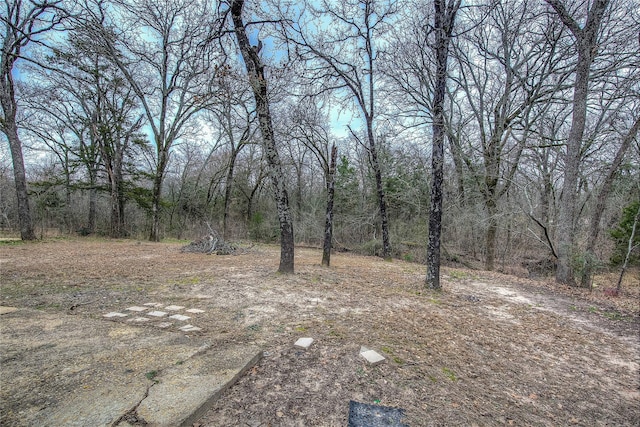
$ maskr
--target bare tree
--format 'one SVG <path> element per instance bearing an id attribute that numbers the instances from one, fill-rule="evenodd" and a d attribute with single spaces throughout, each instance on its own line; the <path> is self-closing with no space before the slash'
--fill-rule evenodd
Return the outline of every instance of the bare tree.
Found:
<path id="1" fill-rule="evenodd" d="M 274 188 L 280 227 L 281 251 L 279 273 L 294 273 L 294 241 L 293 226 L 290 212 L 288 194 L 285 186 L 281 163 L 274 136 L 265 69 L 265 66 L 259 56 L 260 45 L 256 46 L 251 46 L 242 16 L 244 0 L 232 0 L 230 6 L 231 17 L 233 22 L 234 31 L 247 71 L 249 82 L 253 92 L 256 104 L 256 111 L 259 121 L 263 144 L 270 170 L 270 176 Z"/>
<path id="2" fill-rule="evenodd" d="M 312 96 L 299 100 L 297 107 L 292 107 L 288 121 L 288 137 L 301 143 L 306 150 L 311 152 L 323 174 L 326 191 L 326 203 L 324 231 L 322 265 L 330 266 L 330 256 L 333 238 L 333 230 L 335 182 L 335 176 L 337 156 L 337 147 L 330 143 L 331 136 L 327 118 L 322 111 L 320 98 Z"/>
<path id="3" fill-rule="evenodd" d="M 327 175 L 327 202 L 325 222 L 325 229 L 323 245 L 322 265 L 326 266 L 330 266 L 330 259 L 333 236 L 333 223 L 334 211 L 333 207 L 334 203 L 335 183 L 335 177 L 337 153 L 337 147 L 333 144 L 331 150 L 331 154 L 328 172 Z"/>
<path id="4" fill-rule="evenodd" d="M 182 137 L 194 115 L 208 105 L 216 94 L 210 84 L 216 58 L 212 48 L 210 15 L 213 5 L 207 0 L 153 1 L 147 0 L 118 1 L 118 19 L 120 28 L 116 28 L 103 0 L 96 0 L 96 4 L 81 16 L 88 21 L 84 25 L 95 30 L 95 37 L 103 53 L 118 67 L 140 101 L 153 137 L 156 153 L 151 205 L 152 217 L 150 241 L 159 241 L 162 235 L 160 231 L 162 184 L 173 144 Z"/>
<path id="5" fill-rule="evenodd" d="M 299 24 L 291 28 L 291 40 L 296 44 L 298 55 L 311 63 L 309 80 L 326 81 L 325 91 L 333 91 L 341 96 L 346 93 L 357 106 L 364 121 L 366 145 L 374 174 L 382 234 L 382 255 L 386 260 L 391 258 L 391 248 L 388 215 L 378 143 L 376 139 L 377 95 L 377 60 L 379 56 L 379 39 L 388 29 L 388 20 L 396 11 L 396 3 L 392 1 L 360 0 L 351 0 L 338 3 L 323 2 L 321 6 L 315 7 L 310 6 L 311 13 L 331 20 L 331 31 L 315 32 L 316 37 L 322 34 L 322 38 L 315 38 L 311 36 L 312 25 L 305 29 Z M 351 130 L 353 136 L 357 137 L 355 131 Z"/>
<path id="6" fill-rule="evenodd" d="M 443 181 L 445 124 L 444 106 L 448 74 L 447 69 L 449 54 L 449 47 L 454 27 L 456 16 L 461 4 L 461 0 L 434 0 L 434 6 L 433 43 L 432 47 L 436 65 L 434 81 L 434 89 L 431 109 L 433 117 L 432 132 L 433 136 L 432 143 L 432 174 L 427 251 L 427 272 L 425 281 L 427 286 L 432 289 L 441 289 L 440 278 L 440 255 L 442 211 L 443 199 L 442 195 Z"/>
<path id="7" fill-rule="evenodd" d="M 538 119 L 544 114 L 559 86 L 556 82 L 559 78 L 552 78 L 560 61 L 556 51 L 561 32 L 552 22 L 545 22 L 545 14 L 531 2 L 523 1 L 516 4 L 497 4 L 487 12 L 477 8 L 478 14 L 470 17 L 472 30 L 457 38 L 455 54 L 458 63 L 454 78 L 465 99 L 458 99 L 452 95 L 452 103 L 463 102 L 459 110 L 469 112 L 470 118 L 465 113 L 459 120 L 467 124 L 466 138 L 470 146 L 455 151 L 464 161 L 473 176 L 483 199 L 487 217 L 485 239 L 485 268 L 493 271 L 496 254 L 496 243 L 499 224 L 499 201 L 510 189 L 529 135 Z M 477 151 L 481 161 L 474 159 Z M 538 23 L 542 30 L 535 29 Z"/>
<path id="8" fill-rule="evenodd" d="M 16 62 L 21 56 L 24 49 L 40 35 L 56 28 L 61 23 L 63 16 L 60 9 L 61 0 L 46 0 L 38 2 L 31 0 L 5 0 L 0 11 L 0 18 L 3 28 L 2 51 L 0 61 L 0 103 L 3 114 L 0 118 L 0 128 L 7 138 L 12 158 L 17 199 L 21 238 L 25 240 L 32 240 L 36 238 L 33 228 L 29 203 L 25 168 L 21 141 L 19 137 L 17 120 L 18 106 L 14 75 L 14 67 Z"/>
<path id="9" fill-rule="evenodd" d="M 222 240 L 227 240 L 228 236 L 230 209 L 232 200 L 236 162 L 241 152 L 246 145 L 252 143 L 257 129 L 255 125 L 255 112 L 249 99 L 252 95 L 247 88 L 245 83 L 241 82 L 239 72 L 229 65 L 225 65 L 217 74 L 219 93 L 216 101 L 208 109 L 207 121 L 220 131 L 220 136 L 228 148 L 228 163 L 226 169 L 222 226 Z"/>
<path id="10" fill-rule="evenodd" d="M 573 15 L 560 0 L 545 0 L 554 10 L 562 22 L 571 32 L 575 40 L 575 47 L 577 54 L 574 85 L 571 128 L 568 137 L 565 154 L 565 165 L 563 189 L 560 201 L 560 208 L 556 232 L 558 263 L 556 273 L 556 282 L 575 285 L 574 273 L 571 263 L 571 257 L 574 244 L 575 229 L 574 225 L 577 209 L 577 187 L 587 113 L 587 102 L 589 94 L 589 82 L 591 66 L 598 52 L 598 37 L 601 23 L 611 0 L 595 0 L 589 5 L 589 9 L 585 11 L 586 19 L 582 27 L 575 11 Z"/>
<path id="11" fill-rule="evenodd" d="M 118 69 L 94 49 L 94 42 L 81 27 L 68 33 L 67 45 L 59 45 L 49 60 L 52 67 L 56 66 L 56 70 L 49 70 L 38 78 L 46 84 L 36 89 L 30 106 L 31 110 L 40 112 L 43 118 L 30 125 L 32 130 L 39 133 L 44 141 L 51 134 L 43 125 L 50 121 L 47 116 L 53 118 L 56 126 L 63 126 L 71 137 L 52 142 L 60 147 L 70 143 L 76 162 L 84 165 L 90 182 L 83 186 L 91 192 L 88 231 L 93 233 L 95 226 L 95 193 L 98 189 L 98 172 L 104 172 L 107 178 L 110 198 L 110 222 L 109 235 L 116 238 L 125 236 L 125 206 L 127 188 L 131 189 L 132 184 L 126 182 L 127 163 L 136 153 L 136 147 L 143 139 L 139 133 L 144 116 L 140 112 L 137 97 Z"/>

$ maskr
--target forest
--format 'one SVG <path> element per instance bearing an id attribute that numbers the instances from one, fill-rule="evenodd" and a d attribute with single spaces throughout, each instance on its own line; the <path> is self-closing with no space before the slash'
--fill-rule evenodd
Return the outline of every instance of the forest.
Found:
<path id="1" fill-rule="evenodd" d="M 593 274 L 614 267 L 618 272 L 639 264 L 640 224 L 640 9 L 636 0 L 536 0 L 463 2 L 459 0 L 225 1 L 199 0 L 4 0 L 0 10 L 2 27 L 0 189 L 0 230 L 31 241 L 52 232 L 152 240 L 197 238 L 214 230 L 224 241 L 247 240 L 281 243 L 280 272 L 293 271 L 294 244 L 342 250 L 427 263 L 427 285 L 437 288 L 440 261 L 511 273 L 522 270 L 531 275 L 554 275 L 559 283 L 590 287 Z"/>

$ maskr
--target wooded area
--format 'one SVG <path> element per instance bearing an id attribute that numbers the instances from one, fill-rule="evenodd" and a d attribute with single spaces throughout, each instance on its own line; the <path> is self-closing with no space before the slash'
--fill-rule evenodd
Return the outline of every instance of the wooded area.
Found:
<path id="1" fill-rule="evenodd" d="M 301 1 L 127 0 L 5 0 L 0 8 L 2 43 L 0 98 L 3 147 L 0 153 L 0 228 L 30 241 L 54 229 L 61 232 L 151 239 L 200 239 L 210 223 L 224 240 L 282 241 L 280 272 L 294 271 L 294 242 L 326 247 L 323 263 L 329 264 L 329 247 L 428 263 L 427 285 L 438 289 L 440 259 L 510 272 L 527 267 L 531 274 L 555 274 L 558 282 L 590 287 L 592 274 L 613 264 L 626 268 L 639 263 L 640 145 L 640 10 L 633 0 L 523 0 L 512 2 L 437 0 L 430 2 L 390 0 Z"/>

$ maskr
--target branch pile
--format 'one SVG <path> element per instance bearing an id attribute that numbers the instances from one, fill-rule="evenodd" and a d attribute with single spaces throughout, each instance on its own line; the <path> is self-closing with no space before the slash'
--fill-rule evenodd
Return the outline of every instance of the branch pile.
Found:
<path id="1" fill-rule="evenodd" d="M 244 250 L 240 250 L 236 247 L 224 241 L 216 232 L 212 231 L 210 234 L 181 248 L 181 252 L 192 253 L 203 253 L 210 254 L 214 253 L 218 255 L 236 255 L 240 253 L 244 253 Z"/>

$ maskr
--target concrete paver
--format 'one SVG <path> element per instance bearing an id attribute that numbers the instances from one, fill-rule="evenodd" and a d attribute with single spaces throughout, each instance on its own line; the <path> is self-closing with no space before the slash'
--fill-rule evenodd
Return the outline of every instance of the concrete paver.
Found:
<path id="1" fill-rule="evenodd" d="M 102 317 L 109 318 L 118 318 L 127 317 L 128 315 L 128 314 L 117 312 L 110 312 L 106 314 Z"/>
<path id="2" fill-rule="evenodd" d="M 314 339 L 309 337 L 302 337 L 304 338 L 299 338 L 294 344 L 294 346 L 299 348 L 308 349 L 314 341 Z"/>
<path id="3" fill-rule="evenodd" d="M 365 351 L 360 353 L 361 356 L 366 359 L 368 363 L 375 366 L 385 361 L 385 358 L 374 350 L 367 350 Z"/>
<path id="4" fill-rule="evenodd" d="M 147 315 L 157 317 L 162 317 L 167 315 L 168 314 L 167 312 L 159 311 L 150 311 L 152 312 L 148 312 Z"/>

